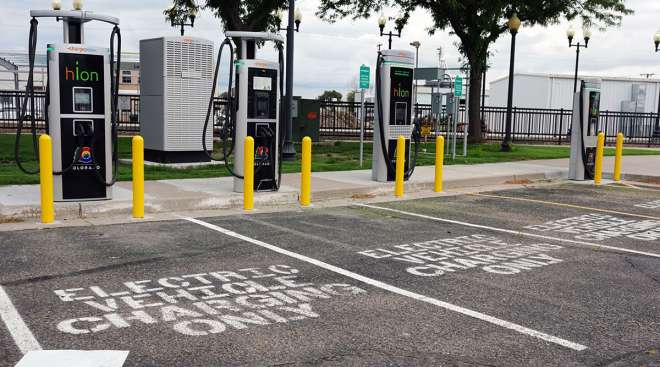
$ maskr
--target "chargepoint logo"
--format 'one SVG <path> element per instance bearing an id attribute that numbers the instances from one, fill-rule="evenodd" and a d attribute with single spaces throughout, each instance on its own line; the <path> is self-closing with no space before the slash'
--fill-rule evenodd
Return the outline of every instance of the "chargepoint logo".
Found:
<path id="1" fill-rule="evenodd" d="M 75 66 L 65 66 L 64 71 L 65 80 L 70 81 L 85 81 L 98 82 L 100 78 L 99 72 L 87 70 L 80 67 L 78 59 L 75 62 Z"/>

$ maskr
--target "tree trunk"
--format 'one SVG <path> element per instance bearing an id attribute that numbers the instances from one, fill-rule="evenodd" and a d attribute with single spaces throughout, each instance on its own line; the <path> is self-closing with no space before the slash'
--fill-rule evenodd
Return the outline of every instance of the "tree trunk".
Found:
<path id="1" fill-rule="evenodd" d="M 481 106 L 481 91 L 483 72 L 480 66 L 471 65 L 469 88 L 469 103 L 468 110 L 469 128 L 468 143 L 481 143 L 483 140 L 482 135 Z"/>

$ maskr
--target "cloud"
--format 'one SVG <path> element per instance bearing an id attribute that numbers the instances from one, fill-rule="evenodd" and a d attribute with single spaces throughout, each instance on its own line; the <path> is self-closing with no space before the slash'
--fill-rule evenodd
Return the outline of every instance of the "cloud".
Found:
<path id="1" fill-rule="evenodd" d="M 295 54 L 295 94 L 313 98 L 326 89 L 336 89 L 345 94 L 357 76 L 360 64 L 375 64 L 377 44 L 382 42 L 387 48 L 387 38 L 378 36 L 377 15 L 369 19 L 347 19 L 331 24 L 318 19 L 314 14 L 318 6 L 318 0 L 303 0 L 298 3 L 304 15 L 300 33 L 296 33 Z M 641 73 L 656 73 L 660 76 L 660 55 L 653 52 L 652 36 L 660 25 L 657 21 L 660 14 L 660 1 L 630 0 L 625 3 L 637 13 L 625 18 L 622 27 L 601 32 L 595 31 L 588 49 L 581 51 L 580 69 L 583 74 L 636 77 Z M 576 50 L 568 48 L 565 33 L 568 23 L 545 28 L 523 26 L 517 38 L 516 53 L 516 72 L 526 72 L 573 74 Z M 177 35 L 178 31 L 165 22 L 162 10 L 170 4 L 170 0 L 85 0 L 85 9 L 120 17 L 124 51 L 135 51 L 139 50 L 139 40 L 166 35 Z M 401 37 L 393 39 L 393 47 L 413 50 L 409 43 L 416 40 L 420 41 L 420 66 L 437 66 L 437 48 L 442 47 L 448 65 L 458 66 L 460 56 L 454 45 L 457 39 L 446 31 L 439 31 L 430 37 L 426 30 L 433 22 L 426 12 L 416 11 Z M 29 9 L 43 8 L 50 1 L 40 0 L 3 0 L 3 21 L 0 25 L 0 32 L 3 36 L 0 48 L 4 50 L 26 50 L 29 25 Z M 510 36 L 505 34 L 490 48 L 493 53 L 487 78 L 491 80 L 507 75 L 509 64 Z M 186 34 L 211 39 L 218 45 L 222 38 L 221 22 L 205 10 L 199 16 L 194 29 L 187 28 Z M 61 41 L 61 25 L 50 19 L 40 20 L 39 47 L 45 49 L 45 43 Z M 89 24 L 86 28 L 87 43 L 97 45 L 109 44 L 110 26 L 101 24 Z M 276 59 L 271 48 L 260 50 L 261 57 Z M 396 11 L 386 11 L 386 15 L 396 16 Z M 69 0 L 63 0 L 64 6 L 69 6 Z"/>

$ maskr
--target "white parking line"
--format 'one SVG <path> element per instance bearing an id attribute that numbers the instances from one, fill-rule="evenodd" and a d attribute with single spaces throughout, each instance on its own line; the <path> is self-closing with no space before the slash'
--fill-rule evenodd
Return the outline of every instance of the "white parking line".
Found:
<path id="1" fill-rule="evenodd" d="M 555 237 L 542 235 L 514 230 L 482 225 L 442 218 L 395 209 L 367 204 L 356 203 L 355 206 L 375 209 L 380 210 L 436 221 L 460 225 L 464 226 L 517 235 L 555 241 L 562 243 L 567 243 L 584 247 L 613 250 L 619 252 L 646 256 L 651 257 L 660 258 L 660 254 L 653 253 L 617 247 L 581 241 L 566 239 Z"/>
<path id="2" fill-rule="evenodd" d="M 2 286 L 0 286 L 0 318 L 4 323 L 17 346 L 22 353 L 25 354 L 30 351 L 41 350 L 41 346 L 27 326 L 11 301 L 8 295 Z"/>
<path id="3" fill-rule="evenodd" d="M 587 349 L 586 346 L 576 343 L 507 321 L 482 313 L 413 292 L 370 278 L 336 266 L 272 245 L 256 239 L 251 238 L 221 227 L 196 219 L 188 217 L 181 217 L 181 218 L 221 233 L 231 237 L 236 238 L 273 251 L 283 255 L 297 259 L 375 287 L 397 294 L 434 305 L 452 311 L 468 316 L 524 334 L 556 344 L 573 350 L 580 351 Z"/>

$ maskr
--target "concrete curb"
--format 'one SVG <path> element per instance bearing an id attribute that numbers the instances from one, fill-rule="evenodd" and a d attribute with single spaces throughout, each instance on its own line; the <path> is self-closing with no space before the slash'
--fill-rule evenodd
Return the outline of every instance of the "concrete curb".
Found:
<path id="1" fill-rule="evenodd" d="M 242 194 L 234 193 L 226 193 L 222 195 L 205 195 L 202 193 L 191 193 L 189 197 L 169 198 L 145 198 L 145 214 L 217 210 L 240 210 L 243 205 Z M 55 207 L 57 220 L 83 219 L 116 216 L 131 216 L 132 204 L 130 200 L 115 200 L 96 202 L 56 203 Z M 494 174 L 477 177 L 445 180 L 444 189 L 476 188 L 483 186 L 529 183 L 536 181 L 561 179 L 565 177 L 565 172 L 561 169 L 546 170 L 545 171 L 525 174 Z M 312 191 L 312 201 L 318 203 L 336 200 L 364 199 L 391 196 L 394 200 L 393 191 L 393 183 L 378 183 L 374 182 L 372 186 L 356 185 L 349 188 L 320 190 Z M 263 208 L 287 205 L 294 205 L 298 203 L 298 192 L 288 188 L 276 193 L 257 193 L 254 198 L 255 208 Z M 0 222 L 18 222 L 38 219 L 40 215 L 40 207 L 33 205 L 18 205 L 14 206 L 0 206 Z M 405 183 L 405 192 L 409 194 L 433 191 L 434 181 L 414 181 Z"/>

